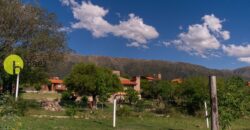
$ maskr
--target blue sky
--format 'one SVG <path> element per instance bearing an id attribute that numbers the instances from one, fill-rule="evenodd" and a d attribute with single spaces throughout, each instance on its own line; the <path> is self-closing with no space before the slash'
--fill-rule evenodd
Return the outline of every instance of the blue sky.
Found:
<path id="1" fill-rule="evenodd" d="M 250 62 L 250 17 L 248 17 L 250 13 L 250 1 L 244 0 L 240 1 L 220 0 L 156 0 L 93 0 L 86 1 L 80 0 L 40 0 L 40 6 L 45 9 L 56 14 L 59 22 L 65 27 L 60 31 L 67 31 L 68 43 L 69 47 L 76 51 L 77 53 L 85 55 L 95 55 L 132 58 L 165 60 L 172 61 L 185 62 L 202 65 L 210 68 L 225 69 L 232 69 L 244 66 L 248 66 Z M 25 2 L 31 1 L 27 0 Z"/>

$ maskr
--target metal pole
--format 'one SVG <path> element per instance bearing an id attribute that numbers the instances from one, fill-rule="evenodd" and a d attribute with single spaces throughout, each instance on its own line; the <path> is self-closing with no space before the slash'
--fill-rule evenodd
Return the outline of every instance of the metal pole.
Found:
<path id="1" fill-rule="evenodd" d="M 207 128 L 209 128 L 209 121 L 208 116 L 207 105 L 206 101 L 204 101 L 205 111 L 205 115 Z"/>
<path id="2" fill-rule="evenodd" d="M 19 84 L 19 75 L 18 73 L 16 83 L 16 88 L 15 99 L 17 102 L 18 96 Z"/>
<path id="3" fill-rule="evenodd" d="M 113 113 L 113 127 L 116 127 L 116 97 L 114 97 L 114 101 L 112 102 L 114 102 Z"/>
<path id="4" fill-rule="evenodd" d="M 210 89 L 210 94 L 211 110 L 211 130 L 219 130 L 218 112 L 218 106 L 217 95 L 216 80 L 216 76 L 211 76 L 209 77 Z"/>

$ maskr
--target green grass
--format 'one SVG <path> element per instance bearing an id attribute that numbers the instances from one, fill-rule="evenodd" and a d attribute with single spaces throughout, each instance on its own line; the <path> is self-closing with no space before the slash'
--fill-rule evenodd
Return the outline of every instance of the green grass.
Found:
<path id="1" fill-rule="evenodd" d="M 99 109 L 99 110 L 92 111 L 88 109 L 86 109 L 80 112 L 77 112 L 77 116 L 81 116 L 81 119 L 76 119 L 69 117 L 65 119 L 44 117 L 43 118 L 33 117 L 31 115 L 42 115 L 61 116 L 65 116 L 65 111 L 57 112 L 53 112 L 47 111 L 40 109 L 30 109 L 27 113 L 25 117 L 21 117 L 20 122 L 21 120 L 22 127 L 20 128 L 27 130 L 113 130 L 111 129 L 118 130 L 209 130 L 206 127 L 205 120 L 202 118 L 187 116 L 179 114 L 175 114 L 174 116 L 162 116 L 149 112 L 139 113 L 131 113 L 131 115 L 127 117 L 117 117 L 117 127 L 115 128 L 112 127 L 112 106 L 108 105 L 108 107 L 103 110 Z M 250 130 L 250 124 L 249 126 L 250 119 L 241 119 L 236 121 L 232 125 L 232 130 Z"/>
<path id="2" fill-rule="evenodd" d="M 32 99 L 36 100 L 49 99 L 54 100 L 52 99 L 57 99 L 61 98 L 61 94 L 59 93 L 22 93 L 21 96 L 23 99 Z"/>
<path id="3" fill-rule="evenodd" d="M 112 118 L 105 118 L 99 119 L 101 118 L 93 119 L 73 119 L 69 118 L 67 119 L 45 118 L 23 117 L 21 119 L 22 129 L 29 130 L 85 130 L 113 130 L 111 129 L 118 130 L 208 130 L 205 128 L 205 124 L 204 120 L 198 118 L 190 117 L 168 117 L 170 118 L 162 117 L 141 117 L 143 118 L 135 117 L 126 117 L 120 118 L 118 116 L 117 123 L 117 127 L 115 128 L 112 127 Z M 240 120 L 236 121 L 237 125 L 234 123 L 232 127 L 232 130 L 249 130 L 250 128 L 249 124 L 250 120 Z"/>
<path id="4" fill-rule="evenodd" d="M 53 117 L 45 117 L 41 118 L 37 117 L 33 117 L 32 115 L 39 115 L 62 116 L 66 116 L 65 111 L 57 112 L 52 112 L 41 109 L 29 109 L 24 117 L 20 117 L 21 129 L 26 130 L 207 130 L 205 124 L 205 119 L 196 117 L 182 115 L 177 113 L 168 117 L 164 116 L 157 115 L 151 112 L 139 113 L 133 113 L 127 117 L 117 117 L 117 127 L 115 128 L 112 127 L 112 104 L 110 104 L 102 111 L 101 109 L 94 111 L 87 109 L 82 110 L 77 112 L 77 116 L 81 116 L 81 119 L 75 119 L 70 117 L 63 119 Z M 56 99 L 61 97 L 61 95 L 56 93 L 23 93 L 22 96 L 25 99 L 33 99 L 40 100 L 45 98 L 50 99 Z M 241 119 L 232 123 L 231 130 L 250 130 L 250 119 Z"/>

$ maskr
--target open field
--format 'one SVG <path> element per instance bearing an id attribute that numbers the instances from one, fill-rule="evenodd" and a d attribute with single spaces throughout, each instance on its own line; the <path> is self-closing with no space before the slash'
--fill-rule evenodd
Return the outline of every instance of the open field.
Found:
<path id="1" fill-rule="evenodd" d="M 187 116 L 180 114 L 176 114 L 169 116 L 158 115 L 151 112 L 137 113 L 133 113 L 129 116 L 123 117 L 117 117 L 117 127 L 115 128 L 112 127 L 112 104 L 108 104 L 108 106 L 104 108 L 104 110 L 98 109 L 100 110 L 92 111 L 89 109 L 82 109 L 76 113 L 76 117 L 80 119 L 77 119 L 72 117 L 66 116 L 65 111 L 57 112 L 52 112 L 41 109 L 30 109 L 27 111 L 25 116 L 20 118 L 21 128 L 27 130 L 48 130 L 52 129 L 57 130 L 108 130 L 112 129 L 119 130 L 207 130 L 204 119 L 202 118 Z M 47 98 L 48 99 L 53 99 L 60 98 L 62 95 L 55 93 L 25 93 L 21 95 L 25 99 L 34 99 L 39 100 Z M 250 119 L 241 119 L 236 121 L 232 125 L 232 130 L 250 130 L 250 124 L 249 126 Z"/>
<path id="2" fill-rule="evenodd" d="M 135 117 L 121 117 L 123 118 L 118 118 L 117 123 L 117 130 L 207 130 L 205 126 L 205 124 L 204 120 L 198 118 L 188 117 L 168 117 L 170 118 L 164 117 L 145 117 L 141 118 Z M 60 130 L 108 130 L 113 129 L 112 126 L 112 120 L 111 118 L 103 119 L 74 119 L 68 118 L 68 119 L 46 118 L 23 117 L 21 119 L 23 129 L 32 130 L 47 130 L 51 129 Z M 238 120 L 233 124 L 232 129 L 233 130 L 250 130 L 250 126 L 249 124 L 250 120 Z"/>

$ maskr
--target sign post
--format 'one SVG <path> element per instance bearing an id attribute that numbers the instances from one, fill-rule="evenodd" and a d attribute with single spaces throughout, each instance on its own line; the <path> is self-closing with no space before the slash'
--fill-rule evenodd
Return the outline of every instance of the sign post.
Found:
<path id="1" fill-rule="evenodd" d="M 13 55 L 9 55 L 6 59 L 5 57 L 4 64 L 4 69 L 8 74 L 13 75 L 17 75 L 16 86 L 15 99 L 17 102 L 18 96 L 19 84 L 19 80 L 20 76 L 19 75 L 21 71 L 23 68 L 24 64 L 22 58 L 20 56 L 12 54 Z"/>
<path id="2" fill-rule="evenodd" d="M 19 74 L 17 74 L 16 87 L 15 99 L 17 102 L 18 97 L 19 85 Z"/>
<path id="3" fill-rule="evenodd" d="M 114 100 L 113 113 L 113 126 L 115 129 L 116 125 L 116 97 L 115 95 Z"/>

